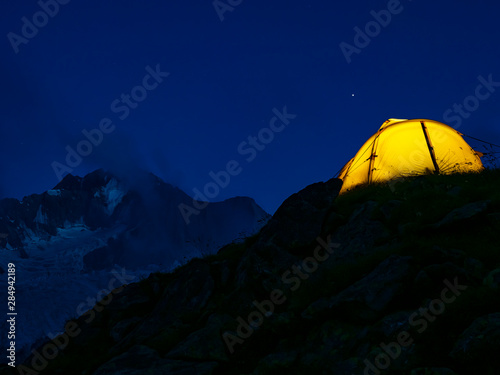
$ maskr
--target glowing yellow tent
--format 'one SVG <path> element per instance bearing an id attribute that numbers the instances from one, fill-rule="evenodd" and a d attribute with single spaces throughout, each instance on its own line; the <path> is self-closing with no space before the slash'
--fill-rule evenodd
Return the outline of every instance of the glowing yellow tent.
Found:
<path id="1" fill-rule="evenodd" d="M 338 177 L 343 180 L 342 193 L 360 184 L 387 181 L 395 178 L 432 173 L 448 174 L 458 172 L 470 172 L 483 170 L 483 166 L 480 159 L 481 153 L 473 150 L 462 137 L 461 133 L 449 126 L 439 122 L 425 119 L 388 119 L 380 128 L 376 134 L 369 138 L 353 158 L 340 171 Z"/>

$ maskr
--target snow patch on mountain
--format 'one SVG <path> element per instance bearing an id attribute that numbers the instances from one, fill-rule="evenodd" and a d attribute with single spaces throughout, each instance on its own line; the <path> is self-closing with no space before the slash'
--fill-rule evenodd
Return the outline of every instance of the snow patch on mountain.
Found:
<path id="1" fill-rule="evenodd" d="M 82 273 L 84 255 L 106 244 L 107 240 L 123 229 L 122 227 L 92 231 L 84 226 L 74 226 L 70 228 L 59 228 L 57 235 L 45 240 L 37 236 L 27 237 L 23 242 L 24 250 L 29 256 L 20 260 L 13 249 L 0 251 L 0 264 L 7 264 L 13 261 L 16 265 L 16 303 L 17 309 L 20 313 L 17 317 L 19 326 L 23 328 L 22 334 L 17 337 L 17 344 L 19 348 L 23 348 L 22 352 L 27 354 L 30 346 L 36 339 L 43 337 L 49 333 L 60 330 L 66 320 L 77 316 L 83 312 L 78 312 L 78 306 L 86 301 L 87 297 L 96 296 L 97 291 L 106 287 L 108 281 L 111 277 L 109 271 L 95 272 L 91 274 Z M 4 333 L 6 328 L 2 321 L 0 328 Z"/>
<path id="2" fill-rule="evenodd" d="M 106 206 L 106 210 L 107 214 L 111 216 L 116 208 L 122 201 L 127 192 L 122 188 L 120 184 L 115 178 L 111 178 L 105 186 L 100 189 L 100 191 L 96 192 L 94 196 L 100 198 L 104 200 Z"/>
<path id="3" fill-rule="evenodd" d="M 47 224 L 48 222 L 47 216 L 46 213 L 43 213 L 42 206 L 43 205 L 40 205 L 37 212 L 36 216 L 34 220 L 36 223 L 43 224 Z"/>

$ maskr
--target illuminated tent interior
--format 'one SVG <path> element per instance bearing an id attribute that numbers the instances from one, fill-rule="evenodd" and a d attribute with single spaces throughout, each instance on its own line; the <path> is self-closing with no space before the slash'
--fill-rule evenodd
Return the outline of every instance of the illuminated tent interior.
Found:
<path id="1" fill-rule="evenodd" d="M 478 172 L 484 168 L 480 158 L 483 154 L 473 150 L 463 138 L 461 133 L 449 126 L 439 122 L 425 119 L 390 119 L 383 123 L 378 132 L 369 138 L 356 154 L 339 172 L 338 177 L 343 180 L 342 193 L 360 184 L 383 182 L 396 178 L 433 173 L 448 174 L 459 172 Z"/>

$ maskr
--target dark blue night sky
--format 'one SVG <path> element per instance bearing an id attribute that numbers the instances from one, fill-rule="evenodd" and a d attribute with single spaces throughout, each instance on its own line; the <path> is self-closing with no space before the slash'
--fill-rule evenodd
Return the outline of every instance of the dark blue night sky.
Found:
<path id="1" fill-rule="evenodd" d="M 84 129 L 94 141 L 81 144 L 80 151 L 89 155 L 73 160 L 72 173 L 81 176 L 100 167 L 125 174 L 144 168 L 193 195 L 193 189 L 202 190 L 213 178 L 209 175 L 232 166 L 231 181 L 211 199 L 216 201 L 239 195 L 251 196 L 271 214 L 286 197 L 311 183 L 329 180 L 387 118 L 428 118 L 447 123 L 465 134 L 500 143 L 500 32 L 498 28 L 499 4 L 493 1 L 412 0 L 370 1 L 297 1 L 229 0 L 213 1 L 133 1 L 61 0 L 56 10 L 53 0 L 31 1 L 3 1 L 1 14 L 0 75 L 1 172 L 0 197 L 19 197 L 48 190 L 59 182 L 53 167 L 65 165 L 68 147 L 74 150 L 85 140 Z M 24 24 L 26 20 L 41 25 L 37 32 Z M 340 46 L 344 42 L 352 50 L 347 59 Z M 53 18 L 39 13 L 44 3 Z M 372 35 L 356 37 L 355 27 Z"/>

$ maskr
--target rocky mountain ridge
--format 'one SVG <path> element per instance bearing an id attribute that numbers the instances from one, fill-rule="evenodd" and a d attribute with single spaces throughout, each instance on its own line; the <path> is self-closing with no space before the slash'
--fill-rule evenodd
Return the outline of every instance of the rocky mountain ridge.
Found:
<path id="1" fill-rule="evenodd" d="M 188 225 L 179 210 L 179 204 L 193 204 L 193 199 L 179 189 L 150 174 L 136 175 L 133 179 L 125 180 L 101 169 L 82 177 L 68 175 L 54 188 L 42 194 L 33 194 L 21 200 L 5 199 L 0 201 L 0 256 L 2 267 L 14 262 L 17 270 L 16 293 L 19 316 L 18 324 L 23 329 L 17 340 L 19 358 L 29 351 L 30 345 L 38 339 L 58 333 L 66 320 L 81 314 L 99 298 L 101 290 L 109 290 L 111 281 L 116 288 L 126 282 L 146 277 L 152 272 L 169 271 L 193 258 L 214 253 L 223 245 L 239 241 L 259 230 L 270 217 L 251 198 L 239 197 L 209 204 L 197 215 L 192 216 Z M 7 321 L 1 321 L 0 330 L 6 333 Z M 125 272 L 130 278 L 117 277 Z M 5 287 L 0 293 L 7 299 Z M 0 273 L 7 272 L 0 267 Z"/>
<path id="2" fill-rule="evenodd" d="M 390 184 L 364 187 L 338 197 L 341 181 L 335 179 L 311 185 L 287 199 L 260 232 L 241 243 L 225 246 L 215 255 L 195 259 L 171 273 L 158 273 L 114 291 L 66 326 L 66 331 L 51 341 L 41 344 L 21 368 L 45 374 L 128 374 L 362 374 L 435 375 L 496 374 L 500 366 L 497 350 L 500 339 L 500 213 L 499 170 L 487 171 L 478 174 L 442 176 L 434 175 L 411 178 Z"/>

